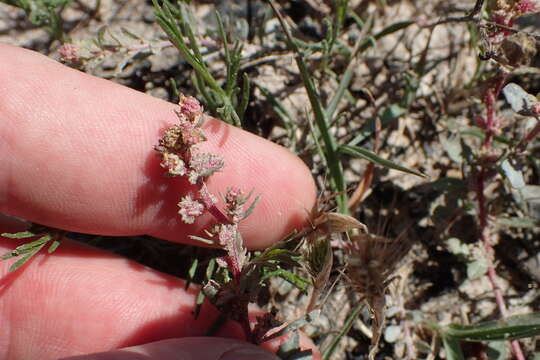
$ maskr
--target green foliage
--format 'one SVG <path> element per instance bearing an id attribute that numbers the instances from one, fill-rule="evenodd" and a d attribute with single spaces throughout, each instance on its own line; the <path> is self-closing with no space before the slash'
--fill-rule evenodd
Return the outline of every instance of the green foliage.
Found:
<path id="1" fill-rule="evenodd" d="M 533 313 L 531 314 L 510 316 L 504 319 L 483 322 L 471 325 L 460 325 L 452 324 L 441 329 L 441 333 L 443 337 L 448 337 L 463 341 L 490 341 L 513 340 L 540 335 L 540 313 Z"/>
<path id="2" fill-rule="evenodd" d="M 20 256 L 20 258 L 10 266 L 9 271 L 12 272 L 16 270 L 31 259 L 37 253 L 49 243 L 49 246 L 47 251 L 49 254 L 55 251 L 58 247 L 62 239 L 63 232 L 56 230 L 50 229 L 40 226 L 34 226 L 27 231 L 15 233 L 6 233 L 0 234 L 2 237 L 14 239 L 26 239 L 37 238 L 19 246 L 10 252 L 0 256 L 0 260 L 5 260 Z"/>
<path id="3" fill-rule="evenodd" d="M 236 126 L 241 126 L 245 111 L 249 101 L 250 84 L 247 76 L 242 74 L 242 88 L 238 86 L 240 71 L 240 61 L 242 57 L 242 43 L 236 41 L 231 45 L 224 29 L 220 15 L 216 12 L 216 17 L 218 24 L 218 34 L 223 45 L 226 69 L 226 78 L 224 84 L 220 84 L 210 71 L 207 66 L 198 45 L 194 31 L 195 25 L 188 6 L 182 3 L 175 5 L 167 0 L 162 1 L 161 5 L 157 0 L 152 0 L 158 22 L 176 48 L 178 49 L 181 55 L 194 69 L 194 84 L 199 92 L 203 95 L 205 102 L 211 113 L 225 121 Z"/>
<path id="4" fill-rule="evenodd" d="M 384 167 L 397 170 L 422 177 L 426 177 L 427 176 L 418 171 L 404 167 L 389 160 L 383 158 L 370 151 L 357 146 L 346 145 L 342 145 L 339 149 L 341 153 L 350 155 L 356 157 L 363 158 L 367 160 L 376 164 L 384 166 Z"/>
<path id="5" fill-rule="evenodd" d="M 63 26 L 62 19 L 60 15 L 61 11 L 73 0 L 0 0 L 2 2 L 23 9 L 28 17 L 29 21 L 33 24 L 39 27 L 43 27 L 56 39 L 62 41 L 64 36 L 63 33 Z"/>
<path id="6" fill-rule="evenodd" d="M 333 338 L 331 343 L 329 344 L 327 348 L 323 349 L 322 354 L 322 360 L 328 360 L 332 359 L 332 356 L 336 350 L 341 340 L 349 331 L 360 314 L 364 308 L 364 304 L 360 303 L 354 308 L 349 316 L 348 316 L 346 321 L 342 328 L 337 335 Z"/>
<path id="7" fill-rule="evenodd" d="M 504 319 L 484 322 L 471 325 L 460 325 L 452 324 L 442 328 L 437 329 L 443 341 L 443 344 L 447 354 L 447 358 L 451 360 L 463 360 L 464 356 L 460 345 L 460 341 L 478 342 L 493 342 L 495 347 L 492 351 L 499 353 L 505 351 L 497 342 L 526 338 L 540 335 L 540 313 L 534 313 L 532 314 L 511 316 Z"/>
<path id="8" fill-rule="evenodd" d="M 311 350 L 300 350 L 299 333 L 295 330 L 284 343 L 280 346 L 276 355 L 283 360 L 312 360 L 312 355 Z"/>
<path id="9" fill-rule="evenodd" d="M 269 2 L 279 20 L 286 37 L 289 48 L 296 54 L 295 59 L 297 65 L 313 111 L 315 125 L 312 131 L 319 151 L 328 169 L 330 177 L 330 184 L 332 192 L 337 193 L 336 199 L 339 211 L 348 214 L 346 187 L 342 163 L 339 156 L 340 152 L 344 152 L 367 159 L 381 165 L 421 176 L 420 173 L 395 164 L 361 148 L 351 148 L 347 145 L 339 145 L 337 140 L 331 129 L 337 108 L 349 85 L 354 71 L 354 58 L 374 44 L 376 40 L 412 25 L 415 21 L 408 21 L 394 24 L 384 29 L 372 37 L 367 36 L 371 28 L 371 19 L 365 22 L 351 14 L 363 32 L 350 53 L 349 63 L 339 82 L 339 86 L 327 105 L 323 104 L 322 98 L 317 88 L 315 79 L 307 64 L 308 56 L 312 50 L 319 49 L 323 50 L 323 63 L 325 67 L 332 52 L 347 13 L 348 1 L 339 1 L 336 5 L 336 10 L 333 23 L 327 36 L 317 48 L 317 44 L 307 44 L 295 38 L 279 12 L 274 2 L 270 0 Z M 412 100 L 412 98 L 405 102 L 408 106 Z"/>

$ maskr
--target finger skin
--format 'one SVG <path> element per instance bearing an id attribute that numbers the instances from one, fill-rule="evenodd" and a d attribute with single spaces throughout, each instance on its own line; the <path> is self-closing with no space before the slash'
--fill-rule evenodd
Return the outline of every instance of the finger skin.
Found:
<path id="1" fill-rule="evenodd" d="M 0 44 L 0 154 L 8 154 L 0 157 L 0 212 L 17 216 L 36 222 L 73 231 L 111 235 L 148 234 L 173 241 L 188 242 L 187 234 L 199 234 L 211 219 L 205 216 L 193 226 L 186 226 L 179 220 L 176 204 L 187 191 L 187 183 L 165 177 L 153 149 L 164 129 L 175 122 L 174 105 L 102 79 L 96 78 L 64 66 L 35 52 Z M 241 224 L 241 231 L 249 247 L 262 248 L 278 240 L 285 234 L 304 223 L 307 209 L 311 208 L 315 200 L 315 186 L 309 171 L 299 159 L 285 149 L 258 137 L 211 118 L 204 126 L 209 140 L 201 145 L 201 151 L 215 153 L 225 158 L 225 168 L 209 180 L 209 189 L 216 195 L 224 192 L 228 186 L 236 186 L 262 196 L 252 215 Z"/>
<path id="2" fill-rule="evenodd" d="M 218 317 L 217 310 L 205 302 L 197 320 L 193 315 L 198 289 L 193 286 L 186 290 L 182 280 L 163 274 L 123 258 L 81 244 L 66 240 L 51 256 L 43 252 L 38 254 L 14 273 L 7 273 L 12 261 L 0 261 L 0 336 L 0 359 L 12 360 L 25 359 L 37 359 L 44 360 L 113 350 L 173 338 L 203 336 Z M 227 322 L 215 335 L 220 337 L 243 338 L 241 328 L 237 323 Z M 6 253 L 22 242 L 0 237 L 0 254 Z M 310 348 L 314 345 L 303 336 L 301 343 L 304 348 Z M 274 352 L 280 344 L 272 343 L 264 346 Z M 252 316 L 261 314 L 256 311 L 252 311 Z"/>
<path id="3" fill-rule="evenodd" d="M 65 358 L 61 360 L 180 360 L 271 360 L 280 360 L 277 356 L 260 348 L 237 340 L 220 338 L 198 337 L 193 338 L 172 339 L 114 351 L 110 352 L 88 355 Z"/>

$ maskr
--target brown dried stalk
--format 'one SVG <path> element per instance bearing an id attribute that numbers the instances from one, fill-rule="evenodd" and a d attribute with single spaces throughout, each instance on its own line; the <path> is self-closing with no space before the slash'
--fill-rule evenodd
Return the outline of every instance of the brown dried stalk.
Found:
<path id="1" fill-rule="evenodd" d="M 373 318 L 372 329 L 373 335 L 371 339 L 371 347 L 369 355 L 369 359 L 374 359 L 381 336 L 384 323 L 384 315 L 386 303 L 385 298 L 386 293 L 400 262 L 404 257 L 410 248 L 411 242 L 404 239 L 396 239 L 394 240 L 383 237 L 367 233 L 358 235 L 351 236 L 351 242 L 348 247 L 348 261 L 346 269 L 346 273 L 350 280 L 353 287 L 360 297 L 366 301 Z"/>

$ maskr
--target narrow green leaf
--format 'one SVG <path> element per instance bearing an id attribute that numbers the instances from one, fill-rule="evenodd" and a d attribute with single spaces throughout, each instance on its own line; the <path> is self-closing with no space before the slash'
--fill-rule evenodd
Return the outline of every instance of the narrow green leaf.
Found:
<path id="1" fill-rule="evenodd" d="M 351 69 L 347 69 L 341 78 L 339 85 L 334 95 L 326 109 L 326 115 L 330 122 L 333 118 L 338 105 L 346 91 L 352 78 L 353 72 L 352 66 Z"/>
<path id="2" fill-rule="evenodd" d="M 289 359 L 289 357 L 290 353 L 295 351 L 299 349 L 299 333 L 295 332 L 280 346 L 276 355 L 281 359 Z"/>
<path id="3" fill-rule="evenodd" d="M 540 224 L 537 220 L 529 217 L 496 217 L 496 224 L 507 227 L 520 228 L 537 228 Z"/>
<path id="4" fill-rule="evenodd" d="M 446 354 L 446 358 L 449 360 L 465 360 L 460 344 L 459 340 L 455 339 L 455 338 L 443 336 L 442 338 L 444 349 L 445 347 Z"/>
<path id="5" fill-rule="evenodd" d="M 267 279 L 275 277 L 279 277 L 285 280 L 303 292 L 307 292 L 307 290 L 311 284 L 311 282 L 291 272 L 284 269 L 278 268 L 279 269 L 265 273 L 260 279 L 260 283 Z"/>
<path id="6" fill-rule="evenodd" d="M 135 40 L 142 40 L 142 38 L 134 33 L 132 32 L 128 29 L 124 27 L 121 27 L 121 32 L 126 35 L 126 36 Z"/>
<path id="7" fill-rule="evenodd" d="M 97 33 L 96 40 L 99 47 L 102 48 L 105 46 L 105 33 L 107 29 L 107 27 L 105 26 L 101 26 L 103 27 L 100 27 Z"/>
<path id="8" fill-rule="evenodd" d="M 343 173 L 343 168 L 338 156 L 338 145 L 336 140 L 329 128 L 329 122 L 314 80 L 311 72 L 306 65 L 303 54 L 298 47 L 290 30 L 283 17 L 277 8 L 273 0 L 268 1 L 278 19 L 285 34 L 290 49 L 296 54 L 295 59 L 297 65 L 300 71 L 301 77 L 309 99 L 316 123 L 324 144 L 324 155 L 330 172 L 332 190 L 341 194 L 335 197 L 341 213 L 348 213 L 348 208 L 346 198 L 346 185 Z"/>
<path id="9" fill-rule="evenodd" d="M 266 250 L 252 260 L 251 263 L 266 263 L 270 262 L 281 263 L 285 263 L 288 265 L 299 266 L 298 262 L 293 259 L 299 257 L 293 252 L 287 249 L 279 248 L 271 248 Z"/>
<path id="10" fill-rule="evenodd" d="M 422 177 L 427 177 L 426 175 L 418 171 L 407 168 L 397 164 L 389 160 L 382 158 L 374 153 L 370 151 L 357 146 L 343 145 L 339 149 L 340 152 L 346 154 L 357 157 L 363 158 L 376 164 L 382 165 L 382 166 Z"/>
<path id="11" fill-rule="evenodd" d="M 487 271 L 489 266 L 488 262 L 484 259 L 476 259 L 467 263 L 467 275 L 468 279 L 473 279 L 478 278 L 486 274 Z"/>
<path id="12" fill-rule="evenodd" d="M 62 240 L 60 239 L 55 239 L 51 244 L 48 249 L 47 252 L 50 254 L 57 250 Z"/>
<path id="13" fill-rule="evenodd" d="M 388 107 L 384 109 L 381 115 L 381 120 L 382 124 L 388 124 L 398 119 L 403 115 L 407 113 L 407 109 L 403 107 L 398 104 L 393 104 Z"/>
<path id="14" fill-rule="evenodd" d="M 36 247 L 44 244 L 51 240 L 52 237 L 51 234 L 45 234 L 45 235 L 34 241 L 23 244 L 14 249 L 20 253 L 23 253 Z"/>
<path id="15" fill-rule="evenodd" d="M 208 280 L 212 279 L 213 276 L 216 263 L 216 259 L 215 258 L 211 258 L 207 266 L 206 271 L 206 280 Z"/>
<path id="16" fill-rule="evenodd" d="M 282 122 L 287 131 L 288 138 L 290 142 L 292 148 L 294 149 L 296 144 L 296 125 L 291 114 L 288 111 L 286 107 L 280 99 L 269 91 L 266 87 L 258 83 L 254 83 L 256 87 L 260 90 L 266 101 L 268 101 L 272 106 L 273 111 L 274 111 Z"/>
<path id="17" fill-rule="evenodd" d="M 249 207 L 243 214 L 240 220 L 242 220 L 248 217 L 254 210 L 257 204 L 261 197 L 259 194 L 253 201 Z"/>
<path id="18" fill-rule="evenodd" d="M 198 293 L 196 302 L 195 317 L 197 318 L 200 313 L 205 297 L 205 295 L 201 288 L 199 292 Z"/>
<path id="19" fill-rule="evenodd" d="M 450 337 L 457 339 L 471 341 L 489 341 L 512 340 L 528 337 L 540 335 L 540 313 L 533 313 L 529 314 L 511 316 L 504 319 L 479 323 L 472 325 L 459 325 L 453 324 L 445 327 L 441 330 L 444 337 Z"/>
<path id="20" fill-rule="evenodd" d="M 425 341 L 421 340 L 416 340 L 414 343 L 414 345 L 417 351 L 422 354 L 429 354 L 432 352 L 431 345 Z"/>
<path id="21" fill-rule="evenodd" d="M 6 260 L 19 255 L 15 250 L 13 250 L 1 256 L 0 255 L 0 260 Z"/>
<path id="22" fill-rule="evenodd" d="M 267 337 L 263 338 L 263 342 L 265 342 L 291 332 L 294 334 L 297 334 L 297 330 L 306 325 L 314 320 L 314 318 L 318 317 L 320 313 L 320 310 L 314 310 L 309 313 L 292 322 L 283 328 Z M 299 347 L 296 345 L 295 349 Z"/>
<path id="23" fill-rule="evenodd" d="M 397 120 L 404 114 L 408 111 L 398 104 L 393 104 L 381 111 L 378 115 L 380 117 L 381 125 L 383 128 L 391 124 Z M 376 120 L 371 118 L 360 130 L 358 135 L 352 140 L 347 144 L 352 146 L 358 144 L 374 134 L 376 125 Z"/>
<path id="24" fill-rule="evenodd" d="M 0 236 L 8 238 L 16 239 L 20 239 L 25 238 L 36 236 L 36 234 L 30 231 L 23 231 L 25 232 L 11 233 L 4 233 L 0 234 Z"/>
<path id="25" fill-rule="evenodd" d="M 508 341 L 494 341 L 493 342 L 489 342 L 487 347 L 486 350 L 486 354 L 489 360 L 503 360 L 508 359 L 509 351 Z"/>
<path id="26" fill-rule="evenodd" d="M 40 248 L 44 246 L 48 242 L 52 239 L 50 234 L 47 234 L 34 241 L 28 242 L 19 246 L 13 250 L 1 256 L 0 260 L 6 260 L 10 258 L 15 257 L 33 252 L 36 248 Z"/>
<path id="27" fill-rule="evenodd" d="M 188 272 L 188 276 L 190 280 L 194 279 L 195 275 L 198 265 L 198 259 L 196 258 L 194 259 L 193 259 L 192 263 Z"/>
<path id="28" fill-rule="evenodd" d="M 524 179 L 522 172 L 514 168 L 509 159 L 505 159 L 500 166 L 501 171 L 510 182 L 511 186 L 515 189 L 519 189 L 524 187 L 526 185 Z"/>
<path id="29" fill-rule="evenodd" d="M 170 79 L 171 87 L 172 90 L 175 97 L 176 98 L 178 99 L 180 94 L 175 79 L 171 77 Z"/>
<path id="30" fill-rule="evenodd" d="M 406 20 L 404 21 L 400 21 L 390 25 L 375 35 L 375 37 L 377 40 L 385 36 L 404 29 L 410 26 L 411 25 L 415 24 L 418 22 L 415 20 Z"/>
<path id="31" fill-rule="evenodd" d="M 329 344 L 327 348 L 322 351 L 322 360 L 328 360 L 332 359 L 332 356 L 335 351 L 341 340 L 349 331 L 363 309 L 365 305 L 361 302 L 361 303 L 357 304 L 347 319 L 345 323 L 339 333 L 333 338 L 331 343 Z"/>
<path id="32" fill-rule="evenodd" d="M 247 73 L 243 73 L 242 78 L 242 93 L 240 103 L 238 106 L 237 112 L 240 118 L 240 120 L 243 124 L 244 120 L 245 112 L 249 104 L 250 86 L 250 82 Z"/>
<path id="33" fill-rule="evenodd" d="M 462 134 L 467 135 L 471 135 L 478 138 L 483 140 L 485 137 L 485 133 L 481 129 L 474 127 L 470 127 L 470 128 L 461 132 Z M 512 140 L 509 139 L 499 135 L 496 135 L 492 138 L 497 142 L 502 143 L 508 145 L 512 145 Z"/>
<path id="34" fill-rule="evenodd" d="M 199 51 L 193 34 L 190 27 L 186 25 L 187 36 L 190 42 L 191 50 L 184 39 L 184 35 L 181 28 L 177 23 L 177 19 L 170 10 L 174 9 L 178 13 L 180 18 L 182 18 L 182 13 L 179 8 L 175 8 L 169 1 L 163 1 L 164 7 L 160 6 L 157 0 L 152 0 L 157 20 L 161 27 L 167 34 L 170 40 L 179 51 L 182 56 L 194 69 L 209 87 L 222 96 L 224 101 L 228 101 L 224 92 L 210 73 L 203 61 Z M 184 20 L 180 19 L 181 23 Z"/>
<path id="35" fill-rule="evenodd" d="M 13 264 L 11 266 L 9 269 L 9 272 L 12 272 L 16 270 L 21 266 L 24 264 L 34 256 L 40 250 L 44 247 L 45 243 L 41 244 L 41 245 L 34 248 L 24 256 L 18 260 Z"/>
<path id="36" fill-rule="evenodd" d="M 452 135 L 447 138 L 442 138 L 441 143 L 444 149 L 449 156 L 451 160 L 459 164 L 463 163 L 462 150 L 462 145 L 460 136 Z"/>
<path id="37" fill-rule="evenodd" d="M 405 20 L 407 21 L 402 21 L 394 23 L 382 30 L 366 41 L 364 43 L 359 49 L 359 53 L 362 53 L 370 47 L 375 45 L 376 41 L 388 35 L 406 28 L 413 24 L 417 22 L 414 20 Z"/>

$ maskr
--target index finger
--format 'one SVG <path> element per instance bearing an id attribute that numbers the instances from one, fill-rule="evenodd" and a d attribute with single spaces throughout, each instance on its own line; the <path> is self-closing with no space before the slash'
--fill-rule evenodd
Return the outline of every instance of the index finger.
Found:
<path id="1" fill-rule="evenodd" d="M 39 223 L 72 231 L 110 235 L 148 234 L 177 242 L 189 242 L 187 235 L 198 233 L 212 221 L 208 216 L 200 218 L 192 227 L 184 225 L 177 214 L 177 203 L 187 190 L 186 184 L 174 179 L 166 178 L 152 149 L 164 129 L 175 122 L 174 105 L 102 79 L 96 78 L 61 65 L 37 53 L 0 44 L 0 111 L 2 115 L 0 131 L 0 153 L 8 155 L 0 157 L 0 212 L 18 216 Z M 262 196 L 252 215 L 241 223 L 241 231 L 248 246 L 252 248 L 266 247 L 305 221 L 306 209 L 310 209 L 315 199 L 314 183 L 309 171 L 301 161 L 287 150 L 261 138 L 211 118 L 204 127 L 209 140 L 201 145 L 203 151 L 217 154 L 225 159 L 225 168 L 209 180 L 209 190 L 216 195 L 225 192 L 226 186 L 235 186 Z"/>

